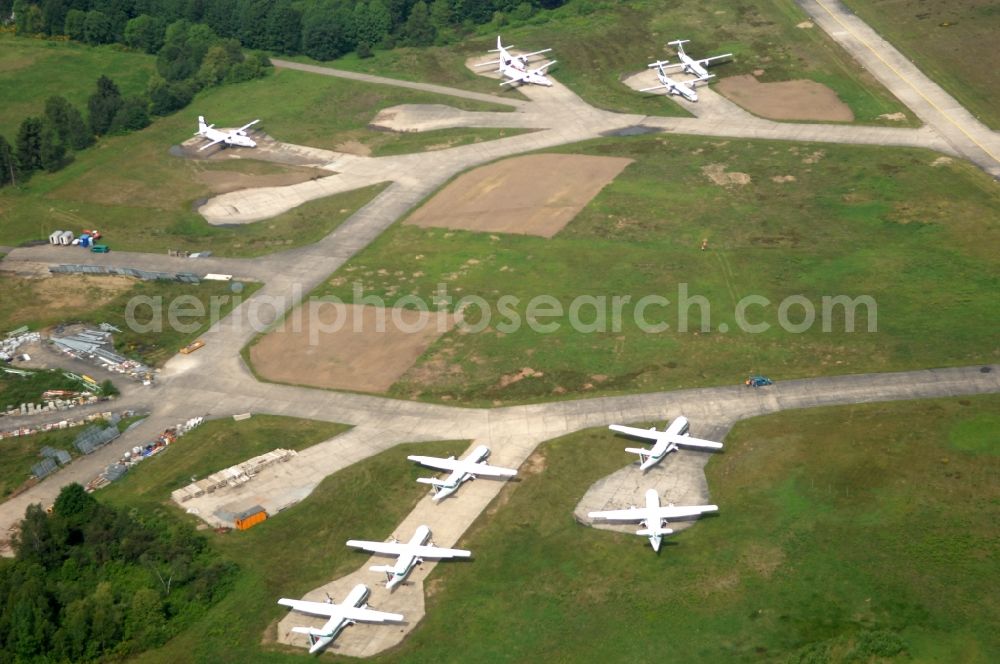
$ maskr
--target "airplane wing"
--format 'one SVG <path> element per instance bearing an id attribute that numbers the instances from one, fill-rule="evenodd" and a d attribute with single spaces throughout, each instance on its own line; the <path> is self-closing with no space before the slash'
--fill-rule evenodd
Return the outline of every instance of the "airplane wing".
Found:
<path id="1" fill-rule="evenodd" d="M 511 77 L 511 79 L 500 84 L 501 87 L 505 85 L 509 85 L 520 82 L 525 81 L 528 77 L 528 72 L 519 72 L 518 74 Z M 504 74 L 506 76 L 510 76 L 512 75 L 505 71 Z"/>
<path id="2" fill-rule="evenodd" d="M 676 436 L 670 435 L 669 440 L 679 445 L 686 446 L 697 447 L 707 449 L 723 449 L 723 444 L 718 442 L 695 438 L 687 435 L 680 435 Z"/>
<path id="3" fill-rule="evenodd" d="M 718 507 L 714 505 L 690 506 L 679 506 L 667 505 L 651 509 L 647 507 L 605 511 L 588 513 L 590 518 L 601 518 L 611 520 L 619 520 L 634 521 L 643 520 L 648 518 L 675 519 L 703 514 L 718 511 Z"/>
<path id="4" fill-rule="evenodd" d="M 511 477 L 517 474 L 516 470 L 504 468 L 483 463 L 469 463 L 461 460 L 412 455 L 408 459 L 430 467 L 448 471 L 459 471 L 489 477 Z"/>
<path id="5" fill-rule="evenodd" d="M 700 65 L 704 66 L 714 61 L 732 57 L 732 52 L 727 54 L 719 55 L 720 56 L 715 56 L 695 61 Z"/>
<path id="6" fill-rule="evenodd" d="M 434 546 L 422 545 L 409 549 L 410 552 L 420 557 L 439 558 L 468 558 L 472 555 L 470 551 L 466 550 L 446 548 Z"/>
<path id="7" fill-rule="evenodd" d="M 323 616 L 331 618 L 337 617 L 355 621 L 372 622 L 403 621 L 402 615 L 358 607 L 349 607 L 338 604 L 281 598 L 278 603 L 304 613 Z"/>
<path id="8" fill-rule="evenodd" d="M 381 542 L 352 540 L 348 540 L 345 545 L 358 548 L 372 552 L 393 555 L 400 555 L 411 552 L 410 548 L 405 543 L 397 542 Z"/>
<path id="9" fill-rule="evenodd" d="M 216 139 L 210 142 L 199 148 L 199 151 L 202 151 L 212 146 L 225 141 L 228 136 L 229 135 Z"/>
<path id="10" fill-rule="evenodd" d="M 551 47 L 538 51 L 520 55 L 516 56 L 519 58 L 526 59 L 533 56 L 552 51 Z"/>
<path id="11" fill-rule="evenodd" d="M 255 119 L 255 120 L 237 129 L 231 133 L 239 134 L 260 121 L 259 119 Z"/>
<path id="12" fill-rule="evenodd" d="M 494 477 L 512 477 L 517 475 L 517 470 L 492 465 L 483 463 L 467 463 L 459 466 L 459 469 L 477 476 Z"/>
<path id="13" fill-rule="evenodd" d="M 652 429 L 643 429 L 639 428 L 613 424 L 609 425 L 609 429 L 629 436 L 653 442 L 659 441 L 665 432 Z M 657 88 L 649 88 L 646 90 L 660 89 L 668 86 L 660 86 Z"/>
<path id="14" fill-rule="evenodd" d="M 616 520 L 637 521 L 645 519 L 648 515 L 646 508 L 629 508 L 629 509 L 602 511 L 588 513 L 589 518 L 599 518 L 611 520 Z"/>
<path id="15" fill-rule="evenodd" d="M 641 92 L 650 91 L 662 90 L 663 89 L 670 90 L 672 86 L 661 84 L 656 86 L 648 88 L 640 89 Z"/>
<path id="16" fill-rule="evenodd" d="M 462 462 L 456 459 L 448 459 L 417 455 L 409 455 L 407 459 L 421 464 L 430 467 L 442 470 L 451 471 L 458 469 Z"/>
<path id="17" fill-rule="evenodd" d="M 706 513 L 718 511 L 718 507 L 714 505 L 688 506 L 681 506 L 665 505 L 652 510 L 645 508 L 642 510 L 648 513 L 651 511 L 654 518 L 658 517 L 661 519 L 674 519 L 700 515 Z"/>

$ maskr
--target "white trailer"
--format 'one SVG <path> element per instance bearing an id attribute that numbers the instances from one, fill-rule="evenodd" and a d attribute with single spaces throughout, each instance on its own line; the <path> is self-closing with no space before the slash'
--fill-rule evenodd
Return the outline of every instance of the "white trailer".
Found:
<path id="1" fill-rule="evenodd" d="M 60 238 L 61 238 L 63 231 L 61 230 L 56 230 L 51 233 L 49 237 L 49 243 L 53 245 L 59 245 L 61 242 Z"/>
<path id="2" fill-rule="evenodd" d="M 64 246 L 68 246 L 72 244 L 75 236 L 72 231 L 63 231 L 59 238 L 59 243 Z"/>

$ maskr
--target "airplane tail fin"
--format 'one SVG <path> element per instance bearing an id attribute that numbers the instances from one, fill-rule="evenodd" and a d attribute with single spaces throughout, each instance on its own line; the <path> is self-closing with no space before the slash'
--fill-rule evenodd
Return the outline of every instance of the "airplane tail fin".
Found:
<path id="1" fill-rule="evenodd" d="M 649 450 L 640 448 L 625 448 L 626 452 L 639 455 L 644 462 L 647 457 L 651 456 Z"/>
<path id="2" fill-rule="evenodd" d="M 434 486 L 435 488 L 448 486 L 447 482 L 438 479 L 432 478 L 416 478 L 418 483 L 428 484 Z"/>
<path id="3" fill-rule="evenodd" d="M 204 116 L 198 116 L 198 134 L 203 134 L 207 131 L 208 127 L 206 124 Z"/>
<path id="4" fill-rule="evenodd" d="M 676 46 L 679 53 L 684 53 L 683 44 L 687 43 L 691 40 L 677 40 L 669 42 L 668 41 L 668 45 Z"/>
<path id="5" fill-rule="evenodd" d="M 292 632 L 304 634 L 314 637 L 318 637 L 320 638 L 330 636 L 330 633 L 320 629 L 308 627 L 304 627 L 296 626 L 291 629 Z"/>
<path id="6" fill-rule="evenodd" d="M 648 68 L 656 68 L 665 66 L 670 64 L 669 60 L 659 60 L 655 62 L 647 65 Z"/>
<path id="7" fill-rule="evenodd" d="M 645 528 L 636 531 L 636 534 L 642 536 L 659 536 L 672 534 L 674 531 L 669 528 L 661 527 L 654 528 Z"/>

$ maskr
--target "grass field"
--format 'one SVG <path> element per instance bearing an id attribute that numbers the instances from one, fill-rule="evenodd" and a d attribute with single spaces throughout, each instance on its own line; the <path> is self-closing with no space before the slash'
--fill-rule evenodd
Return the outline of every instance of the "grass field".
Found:
<path id="1" fill-rule="evenodd" d="M 55 325 L 83 322 L 95 325 L 104 322 L 114 325 L 123 332 L 113 334 L 118 351 L 154 366 L 161 365 L 181 348 L 207 329 L 210 321 L 207 314 L 193 332 L 186 333 L 166 323 L 169 304 L 180 296 L 188 295 L 197 298 L 207 312 L 212 311 L 213 301 L 223 317 L 261 285 L 246 283 L 242 294 L 232 294 L 229 283 L 204 281 L 197 285 L 163 281 L 140 281 L 123 277 L 82 277 L 78 275 L 55 276 L 45 279 L 28 279 L 0 273 L 0 289 L 5 295 L 0 301 L 0 330 L 10 330 L 22 325 L 37 329 Z M 163 322 L 161 331 L 137 332 L 127 324 L 128 304 L 133 297 L 147 297 L 163 304 L 160 314 Z M 143 327 L 153 322 L 153 313 L 149 307 L 141 306 L 134 309 L 134 320 Z"/>
<path id="2" fill-rule="evenodd" d="M 383 539 L 426 492 L 426 487 L 413 481 L 424 471 L 404 459 L 407 454 L 418 453 L 437 455 L 456 452 L 465 443 L 444 442 L 401 445 L 326 478 L 306 500 L 246 532 L 212 536 L 212 545 L 241 567 L 234 589 L 199 621 L 161 649 L 141 656 L 136 661 L 161 662 L 169 660 L 231 662 L 301 661 L 301 650 L 287 649 L 291 656 L 260 648 L 267 627 L 288 611 L 275 603 L 280 596 L 296 597 L 362 564 L 362 557 L 342 544 L 350 537 Z M 189 482 L 192 475 L 201 476 L 276 447 L 302 448 L 325 440 L 345 427 L 336 425 L 256 415 L 246 422 L 217 421 L 208 423 L 178 441 L 164 456 L 142 464 L 120 481 L 97 494 L 100 500 L 141 510 L 154 509 L 169 500 L 170 491 Z M 170 509 L 180 518 L 180 509 Z"/>
<path id="3" fill-rule="evenodd" d="M 898 660 L 991 662 L 1000 654 L 1000 643 L 994 627 L 1000 617 L 996 587 L 1000 457 L 993 432 L 991 453 L 966 453 L 947 443 L 952 430 L 998 410 L 1000 396 L 873 405 L 785 413 L 740 423 L 726 439 L 726 452 L 711 459 L 707 471 L 712 501 L 720 506 L 720 516 L 704 520 L 677 536 L 656 556 L 642 537 L 590 530 L 575 523 L 570 513 L 590 483 L 628 463 L 619 443 L 605 431 L 587 431 L 542 445 L 546 471 L 505 488 L 495 515 L 480 518 L 460 544 L 476 552 L 475 564 L 435 569 L 425 620 L 401 648 L 378 661 L 401 662 L 448 660 L 450 652 L 473 652 L 478 661 L 718 662 L 723 661 L 885 661 L 898 653 Z"/>
<path id="4" fill-rule="evenodd" d="M 209 226 L 194 210 L 196 202 L 211 195 L 204 171 L 223 171 L 238 175 L 267 175 L 288 170 L 278 165 L 247 160 L 216 162 L 186 160 L 169 155 L 168 148 L 191 137 L 199 113 L 220 126 L 237 125 L 251 115 L 262 118 L 261 128 L 280 141 L 333 149 L 347 145 L 381 154 L 440 148 L 442 144 L 456 145 L 513 134 L 510 130 L 483 129 L 451 130 L 416 135 L 372 130 L 366 126 L 381 108 L 401 103 L 441 103 L 471 110 L 508 110 L 504 107 L 383 86 L 374 86 L 281 69 L 265 79 L 211 89 L 200 94 L 188 109 L 157 121 L 145 130 L 124 136 L 106 137 L 95 147 L 78 154 L 73 164 L 55 174 L 36 174 L 27 185 L 0 190 L 0 243 L 13 244 L 46 237 L 54 227 L 80 230 L 94 225 L 102 230 L 113 249 L 164 252 L 169 248 L 194 251 L 211 250 L 218 255 L 251 256 L 317 241 L 375 195 L 377 187 L 350 192 L 306 205 L 265 223 L 229 228 Z"/>
<path id="5" fill-rule="evenodd" d="M 17 37 L 0 32 L 0 88 L 3 92 L 3 102 L 0 106 L 0 132 L 13 146 L 18 128 L 25 117 L 43 114 L 46 98 L 57 94 L 65 97 L 87 116 L 86 101 L 96 88 L 96 81 L 103 73 L 116 82 L 124 97 L 145 92 L 148 79 L 155 68 L 155 58 L 139 53 L 123 51 L 110 46 L 90 47 L 78 44 Z"/>
<path id="6" fill-rule="evenodd" d="M 588 142 L 562 151 L 628 157 L 636 160 L 553 239 L 395 226 L 352 260 L 316 293 L 354 301 L 354 285 L 390 304 L 411 293 L 431 303 L 440 283 L 456 303 L 463 296 L 481 296 L 490 304 L 491 325 L 478 334 L 446 333 L 389 392 L 395 396 L 474 403 L 511 403 L 569 396 L 738 383 L 749 373 L 763 373 L 774 379 L 995 362 L 1000 354 L 995 333 L 1000 317 L 994 301 L 1000 279 L 998 210 L 1000 195 L 987 175 L 962 162 L 942 162 L 931 152 L 673 137 L 638 137 Z M 555 333 L 536 333 L 527 324 L 527 301 L 538 295 L 553 295 L 566 311 L 575 296 L 607 297 L 607 332 L 576 333 L 564 314 Z M 871 295 L 877 306 L 877 333 L 869 333 L 863 306 L 854 333 L 845 332 L 842 308 L 835 308 L 824 333 L 822 297 Z M 791 295 L 804 295 L 816 312 L 816 324 L 803 333 L 790 333 L 779 327 L 779 303 Z M 634 321 L 634 303 L 650 293 L 668 297 L 670 306 L 646 309 L 647 321 L 671 325 L 664 333 L 644 333 Z M 769 331 L 754 334 L 741 331 L 735 317 L 736 304 L 749 294 L 766 297 L 771 305 L 747 309 L 748 320 L 770 324 Z M 511 320 L 497 304 L 504 295 L 513 295 L 522 324 L 516 331 L 499 326 Z M 709 331 L 702 331 L 701 306 L 680 306 L 682 283 L 690 296 L 707 299 Z M 618 333 L 610 319 L 612 297 L 630 295 Z M 715 184 L 720 172 L 749 174 L 749 185 Z M 678 331 L 681 309 L 689 313 L 688 333 Z M 595 319 L 593 307 L 585 307 L 578 318 L 585 324 Z M 797 305 L 788 314 L 789 322 L 800 323 L 804 313 Z M 545 375 L 510 380 L 527 367 Z M 468 313 L 471 324 L 481 321 L 476 306 Z"/>
<path id="7" fill-rule="evenodd" d="M 694 0 L 681 0 L 665 5 L 649 0 L 625 3 L 577 0 L 551 12 L 542 12 L 525 23 L 481 27 L 477 36 L 447 49 L 396 49 L 362 60 L 352 55 L 330 63 L 336 67 L 483 90 L 483 79 L 472 79 L 463 61 L 494 47 L 498 30 L 505 42 L 530 51 L 551 46 L 550 56 L 559 62 L 551 70 L 554 77 L 592 104 L 610 110 L 653 115 L 688 115 L 680 105 L 659 95 L 639 95 L 619 81 L 657 59 L 675 59 L 665 43 L 682 38 L 693 40 L 688 49 L 700 57 L 733 51 L 735 60 L 716 67 L 718 77 L 749 73 L 763 68 L 762 82 L 807 78 L 828 85 L 849 105 L 860 123 L 916 124 L 912 114 L 819 29 L 796 28 L 808 18 L 791 0 L 724 0 L 708 4 Z M 879 121 L 878 115 L 905 112 L 907 122 Z"/>
<path id="8" fill-rule="evenodd" d="M 970 112 L 993 129 L 1000 129 L 1000 50 L 987 44 L 994 44 L 1000 29 L 1000 6 L 992 0 L 966 0 L 959 2 L 944 0 L 897 0 L 893 2 L 879 2 L 872 0 L 844 0 L 847 6 L 910 59 L 927 75 L 953 96 Z"/>

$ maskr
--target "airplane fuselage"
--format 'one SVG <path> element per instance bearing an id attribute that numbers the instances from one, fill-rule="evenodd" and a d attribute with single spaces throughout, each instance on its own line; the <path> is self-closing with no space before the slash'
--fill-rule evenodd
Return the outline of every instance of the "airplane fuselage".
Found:
<path id="1" fill-rule="evenodd" d="M 460 470 L 455 470 L 442 482 L 444 483 L 436 486 L 437 490 L 431 500 L 438 501 L 443 499 L 457 491 L 461 484 L 475 478 L 475 474 Z M 489 448 L 483 445 L 479 445 L 463 461 L 471 463 L 481 463 L 486 461 L 490 454 Z"/>
<path id="2" fill-rule="evenodd" d="M 309 653 L 313 654 L 323 649 L 337 637 L 344 628 L 353 623 L 350 619 L 339 617 L 333 617 L 320 629 L 321 635 L 307 633 L 310 643 Z M 343 605 L 357 607 L 362 605 L 370 594 L 369 588 L 362 584 L 358 584 L 351 591 L 342 603 Z"/>
<path id="3" fill-rule="evenodd" d="M 392 571 L 386 584 L 386 588 L 391 590 L 399 584 L 403 583 L 415 566 L 421 562 L 420 558 L 411 554 L 402 554 L 397 559 Z M 416 530 L 408 544 L 418 546 L 425 544 L 430 537 L 431 532 L 428 526 L 422 524 Z"/>

